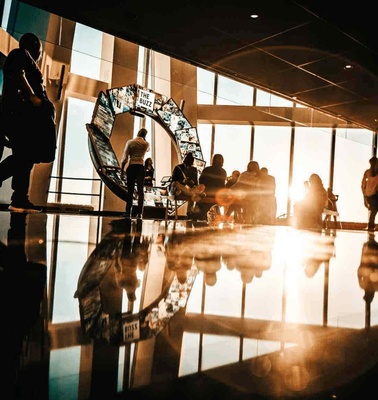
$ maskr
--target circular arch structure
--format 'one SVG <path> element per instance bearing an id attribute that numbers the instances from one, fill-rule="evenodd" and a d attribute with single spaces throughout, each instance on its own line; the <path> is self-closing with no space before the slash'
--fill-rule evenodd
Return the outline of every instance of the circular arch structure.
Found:
<path id="1" fill-rule="evenodd" d="M 141 117 L 148 116 L 160 125 L 169 135 L 175 148 L 180 163 L 188 152 L 193 152 L 195 159 L 195 167 L 201 172 L 205 166 L 204 160 L 196 128 L 191 125 L 174 99 L 155 92 L 136 84 L 108 89 L 99 93 L 93 113 L 91 122 L 86 124 L 88 135 L 88 145 L 91 158 L 96 170 L 103 181 L 112 192 L 125 201 L 128 189 L 125 175 L 122 170 L 119 162 L 111 144 L 110 139 L 116 116 L 128 112 L 132 115 Z"/>

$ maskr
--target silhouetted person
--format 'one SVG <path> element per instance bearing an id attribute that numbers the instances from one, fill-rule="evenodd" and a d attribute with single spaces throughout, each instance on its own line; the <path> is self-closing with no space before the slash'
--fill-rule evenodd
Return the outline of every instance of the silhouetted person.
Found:
<path id="1" fill-rule="evenodd" d="M 190 216 L 191 214 L 194 202 L 198 201 L 207 195 L 204 193 L 205 185 L 199 185 L 198 178 L 198 172 L 197 168 L 193 165 L 194 161 L 193 153 L 189 152 L 185 157 L 182 163 L 175 166 L 172 173 L 172 179 L 170 191 L 173 195 L 182 197 L 187 199 L 188 203 L 187 210 L 187 215 Z"/>
<path id="2" fill-rule="evenodd" d="M 210 166 L 205 167 L 200 175 L 199 179 L 199 183 L 205 185 L 206 189 L 206 199 L 202 201 L 197 202 L 198 211 L 197 218 L 200 220 L 207 220 L 207 212 L 210 210 L 211 206 L 217 203 L 216 196 L 219 191 L 225 187 L 225 183 L 227 178 L 227 174 L 224 168 L 223 169 L 224 159 L 221 154 L 214 154 L 212 158 L 212 162 Z M 209 202 L 211 198 L 215 199 L 213 203 Z"/>
<path id="3" fill-rule="evenodd" d="M 236 222 L 242 222 L 242 209 L 240 204 L 238 201 L 236 194 L 233 190 L 233 188 L 238 181 L 241 174 L 239 170 L 234 170 L 229 178 L 228 176 L 225 187 L 228 191 L 228 195 L 230 199 L 230 201 L 225 211 L 225 219 L 228 220 L 232 219 Z"/>
<path id="4" fill-rule="evenodd" d="M 259 170 L 260 188 L 260 195 L 259 220 L 260 224 L 275 224 L 276 218 L 276 214 L 277 206 L 275 193 L 276 187 L 276 182 L 274 177 L 268 173 L 268 168 L 264 167 Z"/>
<path id="5" fill-rule="evenodd" d="M 361 188 L 364 198 L 364 204 L 368 209 L 369 216 L 368 219 L 368 231 L 374 231 L 375 227 L 375 220 L 378 210 L 378 157 L 372 157 L 369 161 L 371 167 L 364 172 L 361 184 Z"/>
<path id="6" fill-rule="evenodd" d="M 260 168 L 257 161 L 250 161 L 247 166 L 247 170 L 241 173 L 239 179 L 232 189 L 236 191 L 237 201 L 241 205 L 242 211 L 242 218 L 244 223 L 251 224 L 256 224 L 258 220 L 258 212 L 260 197 L 260 187 L 259 172 Z"/>
<path id="7" fill-rule="evenodd" d="M 152 158 L 148 157 L 145 161 L 144 163 L 145 171 L 144 185 L 147 190 L 149 190 L 153 187 L 153 183 L 155 179 L 154 176 L 155 171 Z"/>
<path id="8" fill-rule="evenodd" d="M 309 177 L 309 188 L 307 193 L 303 199 L 294 205 L 294 215 L 297 227 L 302 228 L 308 228 L 321 229 L 323 226 L 322 216 L 323 208 L 327 206 L 328 199 L 327 192 L 324 187 L 321 179 L 319 175 L 314 173 Z"/>
<path id="9" fill-rule="evenodd" d="M 225 185 L 226 188 L 231 188 L 238 180 L 240 176 L 240 171 L 238 170 L 233 170 L 231 176 L 227 177 Z"/>
<path id="10" fill-rule="evenodd" d="M 14 49 L 8 54 L 3 67 L 2 123 L 3 134 L 9 139 L 9 144 L 12 150 L 12 155 L 4 160 L 0 165 L 0 178 L 1 182 L 11 176 L 13 193 L 11 197 L 10 211 L 19 212 L 41 212 L 42 208 L 34 205 L 28 198 L 31 171 L 35 163 L 50 162 L 55 159 L 56 143 L 55 108 L 53 104 L 48 98 L 43 81 L 43 75 L 38 65 L 42 52 L 42 44 L 38 37 L 32 33 L 25 33 L 20 39 L 19 48 Z"/>
<path id="11" fill-rule="evenodd" d="M 0 332 L 1 353 L 0 362 L 2 373 L 2 379 L 1 392 L 7 394 L 6 398 L 28 398 L 35 388 L 28 386 L 33 383 L 23 379 L 22 357 L 25 340 L 33 327 L 41 316 L 41 306 L 44 296 L 47 278 L 47 269 L 44 264 L 36 263 L 28 260 L 26 255 L 25 248 L 26 214 L 12 213 L 8 235 L 8 245 L 0 243 L 0 303 L 2 307 L 1 311 L 3 322 Z"/>
<path id="12" fill-rule="evenodd" d="M 144 159 L 146 152 L 150 149 L 150 145 L 145 139 L 148 132 L 146 128 L 142 128 L 137 132 L 137 137 L 127 141 L 124 149 L 121 161 L 121 167 L 123 171 L 126 169 L 127 183 L 128 187 L 126 204 L 125 217 L 130 218 L 133 206 L 133 200 L 135 187 L 135 183 L 137 185 L 138 203 L 136 215 L 137 218 L 141 218 L 143 213 L 144 197 L 144 184 L 145 174 Z"/>

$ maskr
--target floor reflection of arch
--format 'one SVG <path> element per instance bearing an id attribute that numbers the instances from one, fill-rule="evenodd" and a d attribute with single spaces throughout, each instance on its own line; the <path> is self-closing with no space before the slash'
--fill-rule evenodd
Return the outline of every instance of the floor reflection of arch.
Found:
<path id="1" fill-rule="evenodd" d="M 100 177 L 113 193 L 125 201 L 127 194 L 127 183 L 121 169 L 119 162 L 111 144 L 110 139 L 116 116 L 128 112 L 133 115 L 143 117 L 148 116 L 158 123 L 168 133 L 176 151 L 180 163 L 188 152 L 192 152 L 196 158 L 194 164 L 200 172 L 205 167 L 205 163 L 196 128 L 192 126 L 178 105 L 173 99 L 136 84 L 132 84 L 127 86 L 112 88 L 98 94 L 91 122 L 86 124 L 88 135 L 88 142 L 89 152 L 93 163 Z"/>

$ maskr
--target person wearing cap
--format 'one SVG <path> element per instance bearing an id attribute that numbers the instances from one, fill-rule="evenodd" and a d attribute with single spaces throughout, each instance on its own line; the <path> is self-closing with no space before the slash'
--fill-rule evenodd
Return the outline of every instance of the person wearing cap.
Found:
<path id="1" fill-rule="evenodd" d="M 364 204 L 367 208 L 369 213 L 368 222 L 368 231 L 374 231 L 375 227 L 375 220 L 378 210 L 378 158 L 374 156 L 370 158 L 369 163 L 371 167 L 364 172 L 361 184 L 361 189 L 363 194 L 364 200 Z"/>
<path id="2" fill-rule="evenodd" d="M 39 38 L 33 33 L 24 33 L 19 42 L 19 47 L 12 50 L 6 58 L 3 68 L 2 119 L 1 118 L 2 135 L 9 139 L 9 146 L 12 150 L 12 155 L 3 160 L 0 166 L 0 182 L 12 176 L 12 195 L 9 210 L 13 212 L 27 212 L 31 213 L 43 211 L 41 207 L 34 205 L 29 199 L 29 189 L 31 172 L 35 163 L 50 162 L 55 159 L 56 141 L 55 108 L 53 104 L 48 98 L 43 81 L 43 76 L 38 64 L 41 58 L 42 50 L 42 44 Z"/>
<path id="3" fill-rule="evenodd" d="M 150 147 L 149 143 L 145 139 L 148 132 L 146 128 L 141 128 L 138 132 L 136 137 L 127 141 L 123 153 L 121 160 L 121 165 L 122 171 L 126 171 L 127 182 L 128 188 L 126 204 L 125 217 L 130 219 L 133 206 L 133 200 L 135 185 L 137 186 L 138 204 L 136 215 L 137 219 L 142 217 L 144 201 L 144 185 L 145 173 L 144 160 L 145 154 L 149 151 Z"/>

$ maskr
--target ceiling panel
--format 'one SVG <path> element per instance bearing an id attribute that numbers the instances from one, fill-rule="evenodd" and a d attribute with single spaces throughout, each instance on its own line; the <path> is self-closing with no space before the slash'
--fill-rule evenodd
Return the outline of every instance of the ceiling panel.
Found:
<path id="1" fill-rule="evenodd" d="M 350 121 L 372 130 L 378 130 L 378 103 L 376 94 L 378 78 L 378 42 L 376 38 L 376 17 L 373 3 L 364 0 L 331 7 L 329 2 L 298 0 L 253 1 L 237 0 L 222 2 L 189 0 L 146 3 L 124 0 L 109 1 L 83 0 L 72 5 L 68 1 L 24 0 L 23 2 L 92 27 L 183 61 L 215 71 L 234 79 L 280 93 L 288 97 L 296 96 L 299 100 L 319 110 L 326 110 L 336 116 L 340 115 Z M 254 20 L 249 17 L 254 11 L 260 15 L 259 19 Z M 354 68 L 346 71 L 344 65 L 349 62 Z"/>

